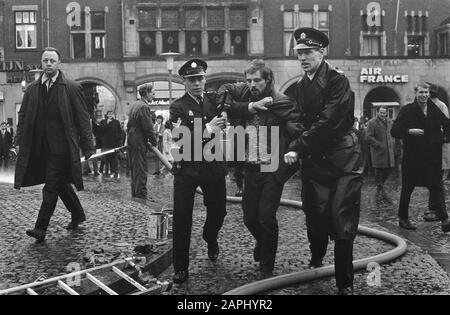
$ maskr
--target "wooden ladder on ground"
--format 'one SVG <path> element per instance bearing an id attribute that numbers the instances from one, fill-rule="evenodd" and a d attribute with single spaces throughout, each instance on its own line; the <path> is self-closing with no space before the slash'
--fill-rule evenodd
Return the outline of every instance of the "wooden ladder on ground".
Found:
<path id="1" fill-rule="evenodd" d="M 109 295 L 120 295 L 107 285 L 94 276 L 92 273 L 96 271 L 106 270 L 110 268 L 118 276 L 132 285 L 136 289 L 129 295 L 152 295 L 159 294 L 166 291 L 171 288 L 171 283 L 158 281 L 149 287 L 145 287 L 119 269 L 117 265 L 126 263 L 133 267 L 137 266 L 133 262 L 133 258 L 128 258 L 120 260 L 101 266 L 75 272 L 39 281 L 3 290 L 0 290 L 0 295 L 22 294 L 33 295 L 39 295 L 36 291 L 36 287 L 49 286 L 54 285 L 69 295 L 81 295 L 75 289 L 67 284 L 67 280 L 78 276 L 81 282 L 81 276 L 86 276 L 87 279 Z"/>

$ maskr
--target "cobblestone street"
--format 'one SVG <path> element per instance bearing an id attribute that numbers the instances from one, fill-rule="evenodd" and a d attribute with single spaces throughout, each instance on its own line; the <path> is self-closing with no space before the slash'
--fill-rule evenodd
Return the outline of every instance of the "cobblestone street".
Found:
<path id="1" fill-rule="evenodd" d="M 28 188 L 20 191 L 13 190 L 11 185 L 0 184 L 0 290 L 34 281 L 41 276 L 51 277 L 65 273 L 67 265 L 72 262 L 83 264 L 83 257 L 90 251 L 101 248 L 106 252 L 118 255 L 132 252 L 134 246 L 147 243 L 147 222 L 151 211 L 171 207 L 172 177 L 158 178 L 150 175 L 148 183 L 150 194 L 156 200 L 145 205 L 129 198 L 129 181 L 123 174 L 120 179 L 85 176 L 86 191 L 78 193 L 88 218 L 80 231 L 68 232 L 64 228 L 71 218 L 60 202 L 51 223 L 45 244 L 36 244 L 25 235 L 25 230 L 33 226 L 41 200 L 41 187 Z M 374 196 L 375 188 L 372 179 L 367 179 L 363 190 L 362 225 L 394 233 L 408 239 L 408 251 L 402 258 L 381 267 L 381 287 L 371 287 L 367 285 L 368 271 L 356 273 L 355 294 L 450 294 L 450 277 L 433 257 L 447 257 L 450 252 L 450 235 L 442 234 L 438 223 L 426 223 L 420 218 L 427 205 L 427 191 L 417 188 L 412 198 L 411 217 L 419 226 L 418 232 L 406 233 L 397 228 L 396 212 L 400 191 L 394 181 L 388 181 L 388 189 L 392 203 L 378 202 Z M 257 265 L 252 258 L 254 241 L 242 222 L 242 211 L 240 205 L 229 204 L 227 208 L 228 213 L 219 240 L 221 251 L 219 259 L 215 264 L 207 259 L 206 245 L 201 236 L 205 214 L 202 198 L 198 195 L 196 202 L 191 247 L 190 277 L 186 284 L 174 286 L 172 294 L 221 294 L 234 288 L 256 280 Z M 278 213 L 280 236 L 275 274 L 280 275 L 305 270 L 309 260 L 309 253 L 304 216 L 301 210 L 281 207 Z M 287 295 L 298 294 L 335 294 L 335 280 L 331 278 L 266 293 Z M 355 259 L 383 253 L 394 247 L 379 240 L 359 236 L 355 245 Z M 283 198 L 299 200 L 300 180 L 294 177 L 285 188 Z M 236 185 L 228 179 L 228 195 L 234 195 Z M 332 243 L 324 263 L 333 263 Z M 171 278 L 172 267 L 159 276 L 162 280 Z"/>

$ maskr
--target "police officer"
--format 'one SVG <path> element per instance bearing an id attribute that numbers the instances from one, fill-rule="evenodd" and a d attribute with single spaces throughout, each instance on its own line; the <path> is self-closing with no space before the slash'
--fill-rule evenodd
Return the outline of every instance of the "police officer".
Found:
<path id="1" fill-rule="evenodd" d="M 213 261 L 217 260 L 219 253 L 219 247 L 217 237 L 223 223 L 226 212 L 226 188 L 225 183 L 226 167 L 225 162 L 213 160 L 209 162 L 205 160 L 202 147 L 211 139 L 201 139 L 202 144 L 196 144 L 194 134 L 204 133 L 205 128 L 210 131 L 214 128 L 224 129 L 226 125 L 226 116 L 218 117 L 215 93 L 209 94 L 204 91 L 206 81 L 205 77 L 207 66 L 205 61 L 198 59 L 194 59 L 185 63 L 179 70 L 179 75 L 183 77 L 184 83 L 187 91 L 184 96 L 174 101 L 170 106 L 170 120 L 177 125 L 185 126 L 190 130 L 190 134 L 180 135 L 187 138 L 191 145 L 191 154 L 189 158 L 184 158 L 179 161 L 175 158 L 173 170 L 174 174 L 174 203 L 173 226 L 173 261 L 175 273 L 173 277 L 174 283 L 181 283 L 187 280 L 188 276 L 190 237 L 191 233 L 193 208 L 196 188 L 200 186 L 204 194 L 204 203 L 207 209 L 206 221 L 203 230 L 203 239 L 208 243 L 208 258 Z M 174 128 L 174 140 L 176 140 L 176 128 Z M 187 150 L 183 146 L 180 150 Z M 200 159 L 193 158 L 200 155 Z"/>
<path id="2" fill-rule="evenodd" d="M 298 57 L 305 75 L 297 85 L 296 98 L 301 114 L 305 130 L 290 146 L 290 151 L 285 156 L 285 162 L 289 164 L 302 158 L 302 191 L 303 207 L 306 217 L 307 231 L 312 255 L 310 268 L 320 267 L 327 248 L 329 236 L 335 241 L 335 266 L 338 294 L 353 294 L 353 245 L 359 220 L 363 162 L 359 140 L 352 127 L 354 122 L 354 94 L 346 77 L 323 60 L 324 50 L 330 42 L 325 34 L 312 28 L 299 28 L 293 33 L 297 44 L 294 48 L 298 52 Z"/>
<path id="3" fill-rule="evenodd" d="M 127 137 L 128 155 L 131 174 L 131 189 L 132 197 L 144 199 L 147 199 L 147 185 L 148 169 L 146 155 L 149 141 L 153 146 L 157 146 L 157 142 L 154 128 L 152 120 L 152 112 L 149 104 L 154 97 L 154 93 L 153 86 L 149 84 L 144 84 L 139 88 L 139 92 L 141 99 L 135 102 L 132 106 L 128 114 L 129 117 L 127 127 Z"/>

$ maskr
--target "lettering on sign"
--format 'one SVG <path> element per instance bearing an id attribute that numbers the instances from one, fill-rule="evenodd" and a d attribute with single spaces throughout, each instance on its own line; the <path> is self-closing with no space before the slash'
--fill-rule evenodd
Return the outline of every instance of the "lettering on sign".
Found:
<path id="1" fill-rule="evenodd" d="M 409 76 L 404 74 L 400 75 L 399 74 L 389 75 L 383 75 L 382 73 L 382 69 L 380 68 L 363 68 L 361 69 L 360 78 L 360 83 L 408 83 L 409 81 Z"/>

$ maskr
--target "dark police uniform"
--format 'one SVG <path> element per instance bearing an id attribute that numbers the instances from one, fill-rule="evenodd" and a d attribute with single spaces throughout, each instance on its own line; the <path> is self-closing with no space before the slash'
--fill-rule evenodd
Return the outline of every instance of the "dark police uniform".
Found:
<path id="1" fill-rule="evenodd" d="M 201 130 L 195 130 L 198 134 L 203 132 L 207 125 L 217 114 L 216 93 L 204 93 L 202 99 L 195 99 L 191 94 L 187 93 L 170 105 L 170 120 L 174 123 L 181 121 L 180 125 L 188 128 L 191 132 L 191 159 L 187 161 L 183 160 L 175 162 L 173 167 L 174 177 L 174 202 L 173 225 L 173 261 L 175 272 L 186 271 L 186 277 L 182 277 L 178 282 L 183 282 L 187 276 L 187 272 L 189 264 L 189 252 L 192 221 L 193 207 L 197 186 L 202 189 L 204 196 L 204 203 L 207 209 L 206 221 L 203 230 L 203 238 L 208 244 L 208 254 L 212 260 L 216 259 L 213 252 L 217 255 L 218 251 L 217 236 L 222 226 L 226 213 L 226 188 L 225 184 L 226 166 L 225 161 L 205 161 L 202 153 L 202 161 L 194 161 L 194 124 L 194 119 L 201 119 Z M 203 60 L 194 59 L 187 62 L 179 69 L 179 74 L 184 77 L 204 75 L 207 65 Z M 212 139 L 202 139 L 202 148 L 207 142 Z"/>
<path id="2" fill-rule="evenodd" d="M 305 130 L 297 140 L 291 144 L 290 151 L 296 151 L 303 160 L 302 167 L 302 193 L 303 207 L 306 217 L 308 237 L 312 254 L 311 266 L 315 267 L 320 266 L 326 251 L 329 237 L 335 241 L 335 264 L 337 285 L 340 290 L 353 287 L 353 244 L 359 222 L 363 164 L 363 158 L 358 138 L 352 128 L 354 121 L 354 94 L 351 90 L 348 79 L 339 71 L 333 68 L 323 60 L 311 81 L 306 74 L 297 86 L 297 100 Z M 301 49 L 322 48 L 328 46 L 328 38 L 322 32 L 308 28 L 301 28 L 296 30 L 294 34 L 297 44 L 294 49 Z"/>

